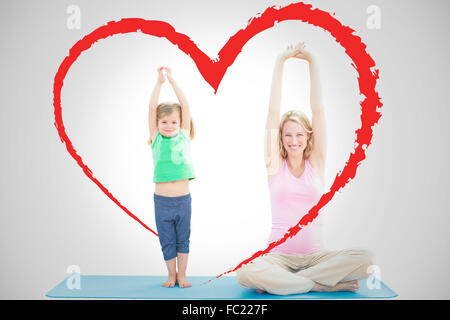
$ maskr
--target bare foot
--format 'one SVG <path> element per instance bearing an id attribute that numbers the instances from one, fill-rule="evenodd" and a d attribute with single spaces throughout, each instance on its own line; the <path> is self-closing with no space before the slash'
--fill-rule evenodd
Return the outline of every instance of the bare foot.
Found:
<path id="1" fill-rule="evenodd" d="M 260 289 L 255 289 L 257 293 L 261 293 L 259 294 L 265 293 L 265 291 Z"/>
<path id="2" fill-rule="evenodd" d="M 191 287 L 191 283 L 187 280 L 185 276 L 177 274 L 177 278 L 176 280 L 180 288 L 184 288 Z"/>
<path id="3" fill-rule="evenodd" d="M 168 280 L 163 283 L 162 286 L 167 287 L 173 288 L 174 287 L 176 282 L 176 277 L 174 276 L 170 276 L 169 274 Z"/>
<path id="4" fill-rule="evenodd" d="M 316 283 L 312 290 L 310 291 L 321 292 L 330 292 L 347 291 L 354 292 L 358 290 L 359 289 L 359 285 L 358 280 L 352 280 L 354 281 L 342 282 L 338 283 L 333 287 L 326 286 L 322 285 Z"/>
<path id="5" fill-rule="evenodd" d="M 331 292 L 342 291 L 347 291 L 354 292 L 358 290 L 359 288 L 359 284 L 357 280 L 352 280 L 354 281 L 342 282 L 335 285 L 337 286 L 332 287 L 332 288 Z"/>

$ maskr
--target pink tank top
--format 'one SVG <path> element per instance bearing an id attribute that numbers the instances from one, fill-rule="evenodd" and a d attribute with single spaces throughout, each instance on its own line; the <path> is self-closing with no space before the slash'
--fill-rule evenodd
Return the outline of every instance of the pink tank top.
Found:
<path id="1" fill-rule="evenodd" d="M 286 159 L 283 159 L 282 167 L 270 183 L 269 186 L 271 197 L 272 223 L 272 231 L 269 239 L 269 243 L 276 241 L 282 238 L 289 228 L 297 224 L 300 220 L 318 201 L 323 193 L 323 185 L 308 160 L 305 160 L 305 170 L 300 178 L 295 177 L 289 170 L 287 166 Z M 286 254 L 312 254 L 324 249 L 322 234 L 323 221 L 320 213 L 313 221 L 303 228 L 293 237 L 288 239 L 283 243 L 271 250 L 271 252 Z"/>

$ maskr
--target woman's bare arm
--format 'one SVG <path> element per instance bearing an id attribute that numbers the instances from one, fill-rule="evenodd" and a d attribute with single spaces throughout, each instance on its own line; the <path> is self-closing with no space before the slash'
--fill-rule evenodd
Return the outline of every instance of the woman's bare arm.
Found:
<path id="1" fill-rule="evenodd" d="M 265 133 L 265 162 L 269 178 L 278 172 L 281 162 L 280 149 L 279 151 L 278 139 L 280 119 L 281 100 L 282 90 L 282 80 L 283 76 L 284 62 L 288 59 L 296 56 L 300 51 L 291 45 L 289 45 L 286 50 L 277 56 L 274 67 L 272 78 L 271 90 L 269 104 L 269 109 L 266 122 Z"/>
<path id="2" fill-rule="evenodd" d="M 311 160 L 315 163 L 318 170 L 323 176 L 325 166 L 327 151 L 327 143 L 326 120 L 323 101 L 322 98 L 322 89 L 319 74 L 318 63 L 315 57 L 310 53 L 302 48 L 301 47 L 300 53 L 296 55 L 296 58 L 302 59 L 307 61 L 309 66 L 310 80 L 310 105 L 312 113 L 312 121 L 314 144 L 311 156 Z"/>
<path id="3" fill-rule="evenodd" d="M 275 62 L 272 78 L 271 90 L 269 104 L 269 108 L 266 121 L 265 132 L 265 142 L 264 146 L 265 152 L 265 163 L 269 176 L 274 175 L 278 170 L 279 166 L 278 159 L 279 155 L 278 136 L 278 129 L 280 118 L 282 83 L 284 65 L 284 61 L 279 55 Z"/>

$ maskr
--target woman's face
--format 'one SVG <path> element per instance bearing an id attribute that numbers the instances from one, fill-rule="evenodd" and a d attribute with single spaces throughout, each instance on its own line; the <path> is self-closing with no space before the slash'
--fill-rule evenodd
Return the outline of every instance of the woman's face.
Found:
<path id="1" fill-rule="evenodd" d="M 168 137 L 172 137 L 177 135 L 180 129 L 180 116 L 179 112 L 175 111 L 171 113 L 162 117 L 158 120 L 157 126 L 159 131 L 163 136 Z"/>
<path id="2" fill-rule="evenodd" d="M 293 121 L 289 120 L 284 123 L 282 130 L 282 142 L 284 147 L 289 155 L 293 156 L 297 156 L 304 153 L 303 152 L 307 146 L 307 142 L 309 135 L 306 131 L 301 125 Z"/>

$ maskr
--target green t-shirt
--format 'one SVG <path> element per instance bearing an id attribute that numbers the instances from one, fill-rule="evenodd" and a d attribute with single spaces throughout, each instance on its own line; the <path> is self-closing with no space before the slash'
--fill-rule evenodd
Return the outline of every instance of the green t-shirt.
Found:
<path id="1" fill-rule="evenodd" d="M 173 137 L 166 137 L 158 133 L 154 141 L 151 146 L 154 166 L 154 177 L 153 179 L 155 183 L 162 182 L 166 182 L 187 179 L 191 180 L 195 178 L 191 157 L 190 138 L 186 137 L 182 130 L 179 130 L 179 133 Z"/>

